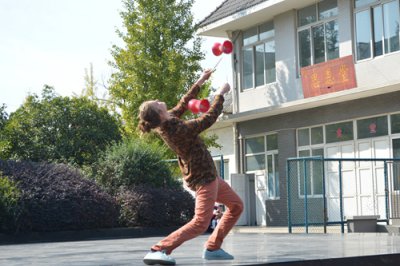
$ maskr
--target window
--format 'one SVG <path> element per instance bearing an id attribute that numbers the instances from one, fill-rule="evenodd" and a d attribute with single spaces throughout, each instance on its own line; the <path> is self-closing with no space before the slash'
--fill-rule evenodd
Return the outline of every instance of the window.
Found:
<path id="1" fill-rule="evenodd" d="M 324 142 L 323 126 L 319 126 L 318 127 L 299 129 L 297 134 L 298 136 L 298 146 L 306 146 L 310 145 L 310 143 L 313 145 L 323 144 Z"/>
<path id="2" fill-rule="evenodd" d="M 399 189 L 400 191 L 400 161 L 394 161 L 393 164 L 393 189 L 398 191 Z M 393 139 L 392 145 L 393 143 L 393 157 L 396 158 L 400 158 L 400 139 Z"/>
<path id="3" fill-rule="evenodd" d="M 338 13 L 337 2 L 336 0 L 325 0 L 315 4 L 298 10 L 298 35 L 300 68 L 334 59 L 339 57 L 338 23 L 336 18 Z"/>
<path id="4" fill-rule="evenodd" d="M 299 192 L 300 196 L 305 196 L 305 189 L 307 189 L 307 196 L 317 196 L 322 194 L 323 190 L 323 172 L 322 161 L 316 160 L 311 160 L 306 162 L 306 169 L 304 168 L 304 164 L 298 164 L 298 176 Z M 300 157 L 319 156 L 324 157 L 324 132 L 322 126 L 315 126 L 317 127 L 299 129 L 297 132 L 298 144 L 298 156 Z M 307 178 L 305 178 L 305 171 L 307 168 Z"/>
<path id="5" fill-rule="evenodd" d="M 307 190 L 307 196 L 319 196 L 323 194 L 323 171 L 322 160 L 311 160 L 306 162 L 306 166 L 302 163 L 299 164 L 298 167 L 299 174 L 298 175 L 299 192 L 300 196 L 304 196 Z M 305 150 L 299 151 L 299 157 L 319 156 L 323 157 L 324 153 L 323 147 L 318 149 Z M 306 177 L 305 179 L 305 173 L 306 169 L 308 171 Z"/>
<path id="6" fill-rule="evenodd" d="M 382 116 L 384 117 L 378 117 L 359 120 L 357 122 L 357 135 L 358 139 L 368 138 L 381 136 L 388 135 L 388 129 L 387 116 Z"/>
<path id="7" fill-rule="evenodd" d="M 218 172 L 222 178 L 226 181 L 228 181 L 230 176 L 229 171 L 229 160 L 223 160 L 223 165 L 221 165 L 221 160 L 215 160 L 215 165 Z"/>
<path id="8" fill-rule="evenodd" d="M 350 122 L 344 122 L 325 126 L 326 136 L 326 143 L 330 143 L 337 142 L 352 140 L 354 139 L 353 134 L 353 123 L 352 121 Z"/>
<path id="9" fill-rule="evenodd" d="M 356 46 L 357 60 L 367 59 L 400 50 L 399 25 L 400 19 L 399 0 L 390 1 L 355 0 L 355 16 Z"/>
<path id="10" fill-rule="evenodd" d="M 394 114 L 390 116 L 391 124 L 391 133 L 393 134 L 400 133 L 400 114 Z"/>
<path id="11" fill-rule="evenodd" d="M 280 193 L 279 188 L 279 179 L 278 156 L 278 134 L 267 134 L 269 135 L 250 138 L 245 139 L 245 147 L 246 169 L 247 172 L 254 172 L 260 170 L 265 170 L 266 185 L 267 184 L 266 192 L 267 199 L 274 199 L 279 198 Z"/>
<path id="12" fill-rule="evenodd" d="M 275 52 L 274 27 L 272 21 L 245 31 L 244 30 L 243 37 L 243 79 L 242 84 L 244 90 L 257 87 L 266 84 L 271 83 L 276 81 Z"/>

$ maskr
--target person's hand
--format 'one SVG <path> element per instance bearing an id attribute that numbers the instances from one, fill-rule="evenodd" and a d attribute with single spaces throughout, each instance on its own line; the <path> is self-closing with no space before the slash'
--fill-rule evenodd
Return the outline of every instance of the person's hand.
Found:
<path id="1" fill-rule="evenodd" d="M 210 77 L 213 71 L 211 70 L 213 69 L 207 69 L 203 71 L 201 78 L 203 81 L 207 81 Z"/>
<path id="2" fill-rule="evenodd" d="M 205 70 L 204 70 L 201 76 L 196 83 L 198 86 L 202 86 L 206 80 L 207 81 L 209 79 L 213 71 L 211 69 L 207 69 Z"/>
<path id="3" fill-rule="evenodd" d="M 217 94 L 223 95 L 228 92 L 229 92 L 230 88 L 230 85 L 227 83 L 223 84 L 217 91 Z"/>

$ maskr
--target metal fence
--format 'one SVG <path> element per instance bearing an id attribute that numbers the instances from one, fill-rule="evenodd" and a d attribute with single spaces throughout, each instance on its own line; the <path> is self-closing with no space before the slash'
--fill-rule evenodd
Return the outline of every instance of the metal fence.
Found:
<path id="1" fill-rule="evenodd" d="M 287 184 L 288 198 L 288 220 L 289 232 L 324 232 L 345 232 L 348 217 L 370 215 L 379 216 L 378 221 L 388 223 L 391 218 L 400 218 L 400 159 L 392 159 L 331 158 L 315 157 L 303 157 L 301 158 L 291 158 L 287 160 L 287 174 L 288 180 Z"/>

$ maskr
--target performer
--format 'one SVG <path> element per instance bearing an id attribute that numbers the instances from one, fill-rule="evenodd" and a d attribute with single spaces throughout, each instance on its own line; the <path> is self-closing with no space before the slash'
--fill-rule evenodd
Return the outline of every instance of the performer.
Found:
<path id="1" fill-rule="evenodd" d="M 173 109 L 167 110 L 166 104 L 158 100 L 145 101 L 140 107 L 139 120 L 139 129 L 144 133 L 154 130 L 177 155 L 179 165 L 184 181 L 189 188 L 195 192 L 195 214 L 192 220 L 185 225 L 151 247 L 151 251 L 143 259 L 144 263 L 150 265 L 158 263 L 164 265 L 175 265 L 175 259 L 170 256 L 172 251 L 186 241 L 192 239 L 206 231 L 213 213 L 215 201 L 226 205 L 226 210 L 217 226 L 206 242 L 202 257 L 207 260 L 224 260 L 233 259 L 233 256 L 223 250 L 221 246 L 224 239 L 237 221 L 243 209 L 243 204 L 240 198 L 232 189 L 218 174 L 211 155 L 199 135 L 203 131 L 212 126 L 222 112 L 224 99 L 223 95 L 230 90 L 229 83 L 225 84 L 219 88 L 209 110 L 198 118 L 185 121 L 180 118 L 187 109 L 188 102 L 196 97 L 205 81 L 211 76 L 213 70 L 205 70 L 200 78 L 181 99 Z"/>

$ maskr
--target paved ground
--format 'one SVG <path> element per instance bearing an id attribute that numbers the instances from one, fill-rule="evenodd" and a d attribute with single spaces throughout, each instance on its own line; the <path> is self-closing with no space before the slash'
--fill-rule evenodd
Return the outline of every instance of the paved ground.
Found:
<path id="1" fill-rule="evenodd" d="M 214 261 L 206 261 L 201 258 L 203 244 L 208 236 L 204 235 L 185 243 L 173 252 L 173 256 L 179 265 L 305 265 L 400 265 L 400 235 L 396 234 L 374 233 L 332 234 L 298 234 L 276 233 L 244 233 L 237 230 L 228 236 L 224 243 L 223 248 L 235 256 L 235 260 L 222 262 Z M 82 266 L 105 265 L 144 265 L 142 259 L 151 245 L 158 241 L 161 237 L 142 237 L 138 238 L 80 241 L 4 245 L 0 245 L 0 265 L 77 265 Z"/>

